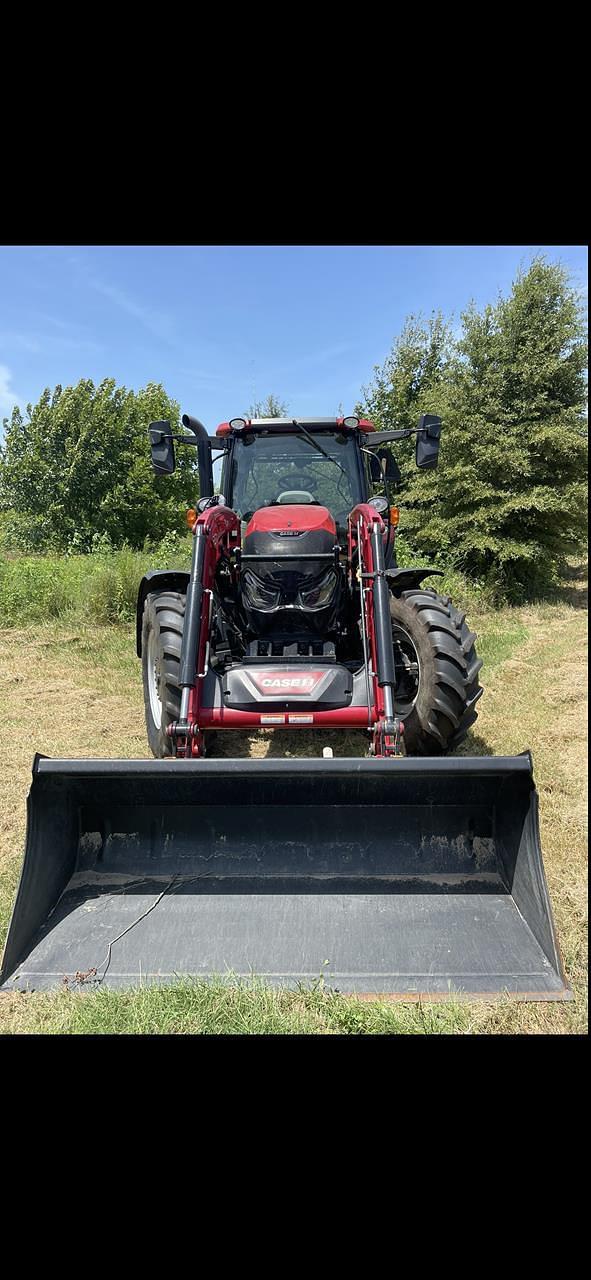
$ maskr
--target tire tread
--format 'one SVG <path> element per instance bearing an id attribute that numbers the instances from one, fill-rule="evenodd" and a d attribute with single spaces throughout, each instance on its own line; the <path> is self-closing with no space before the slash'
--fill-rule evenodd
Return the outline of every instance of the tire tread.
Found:
<path id="1" fill-rule="evenodd" d="M 398 599 L 411 609 L 427 640 L 433 656 L 434 681 L 429 700 L 429 708 L 420 725 L 414 725 L 412 731 L 412 755 L 438 755 L 456 748 L 465 738 L 468 730 L 478 717 L 475 706 L 484 692 L 477 679 L 483 661 L 477 657 L 475 648 L 476 634 L 469 629 L 465 613 L 453 605 L 450 597 L 439 595 L 431 588 L 420 588 L 403 590 L 393 600 Z"/>

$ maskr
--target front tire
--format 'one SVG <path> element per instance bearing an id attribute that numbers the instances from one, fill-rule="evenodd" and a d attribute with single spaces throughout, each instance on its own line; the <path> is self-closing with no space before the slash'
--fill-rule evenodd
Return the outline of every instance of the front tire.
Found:
<path id="1" fill-rule="evenodd" d="M 394 650 L 399 678 L 395 693 L 394 706 L 404 722 L 404 740 L 407 754 L 417 756 L 437 756 L 454 749 L 464 738 L 477 717 L 475 706 L 483 692 L 477 678 L 482 662 L 477 656 L 474 644 L 477 636 L 469 630 L 465 617 L 451 602 L 450 597 L 439 595 L 431 589 L 415 588 L 390 599 Z"/>
<path id="2" fill-rule="evenodd" d="M 164 758 L 173 755 L 172 739 L 167 735 L 167 726 L 180 717 L 181 694 L 179 684 L 181 648 L 185 610 L 185 595 L 168 591 L 149 595 L 145 602 L 142 627 L 142 670 L 145 714 L 148 742 L 155 758 Z"/>

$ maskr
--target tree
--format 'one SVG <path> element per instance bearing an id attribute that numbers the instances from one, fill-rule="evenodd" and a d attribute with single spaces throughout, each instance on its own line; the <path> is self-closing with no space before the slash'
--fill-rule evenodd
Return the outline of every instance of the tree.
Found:
<path id="1" fill-rule="evenodd" d="M 289 412 L 288 406 L 271 392 L 263 401 L 257 400 L 246 409 L 244 415 L 247 419 L 266 418 L 279 418 L 287 416 Z"/>
<path id="2" fill-rule="evenodd" d="M 82 380 L 74 387 L 46 389 L 35 406 L 28 405 L 26 418 L 16 408 L 7 427 L 4 445 L 0 451 L 0 510 L 4 512 L 3 537 L 23 549 L 90 549 L 95 535 L 106 535 L 115 546 L 125 541 L 138 548 L 146 538 L 159 539 L 166 533 L 183 527 L 182 509 L 199 493 L 194 458 L 190 450 L 179 450 L 175 475 L 161 479 L 152 473 L 147 427 L 152 420 L 170 419 L 175 430 L 179 425 L 179 409 L 160 385 L 151 384 L 137 393 L 118 386 L 109 378 L 96 387 L 90 380 Z"/>
<path id="3" fill-rule="evenodd" d="M 543 590 L 556 576 L 565 555 L 581 548 L 586 532 L 586 350 L 581 304 L 562 266 L 538 258 L 516 278 L 510 295 L 479 311 L 472 304 L 463 315 L 461 338 L 450 348 L 427 343 L 424 331 L 415 343 L 399 341 L 383 369 L 377 370 L 366 407 L 381 425 L 416 426 L 417 409 L 439 413 L 444 422 L 439 468 L 434 472 L 418 473 L 398 448 L 405 483 L 403 529 L 415 554 L 432 556 L 494 586 L 500 596 L 516 600 Z"/>
<path id="4" fill-rule="evenodd" d="M 453 353 L 451 328 L 440 313 L 434 313 L 426 323 L 421 316 L 409 315 L 383 366 L 375 366 L 373 382 L 363 390 L 364 401 L 356 406 L 356 412 L 369 418 L 379 431 L 416 427 L 421 413 L 439 411 Z M 392 447 L 401 475 L 401 490 L 405 491 L 414 475 L 413 451 L 408 443 Z"/>

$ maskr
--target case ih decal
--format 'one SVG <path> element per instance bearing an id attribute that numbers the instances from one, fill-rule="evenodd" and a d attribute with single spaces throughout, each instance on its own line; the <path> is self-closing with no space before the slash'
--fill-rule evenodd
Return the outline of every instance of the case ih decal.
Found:
<path id="1" fill-rule="evenodd" d="M 272 671 L 256 672 L 250 669 L 248 675 L 262 695 L 277 697 L 278 693 L 288 692 L 294 694 L 311 694 L 322 679 L 328 672 L 324 671 L 309 671 L 305 673 L 301 671 Z"/>

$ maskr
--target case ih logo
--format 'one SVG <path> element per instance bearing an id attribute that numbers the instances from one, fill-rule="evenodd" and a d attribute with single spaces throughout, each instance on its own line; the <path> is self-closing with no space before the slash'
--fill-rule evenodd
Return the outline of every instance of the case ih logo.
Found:
<path id="1" fill-rule="evenodd" d="M 305 694 L 311 693 L 325 674 L 325 672 L 282 672 L 273 671 L 262 673 L 249 673 L 261 693 L 271 696 L 284 693 Z"/>

